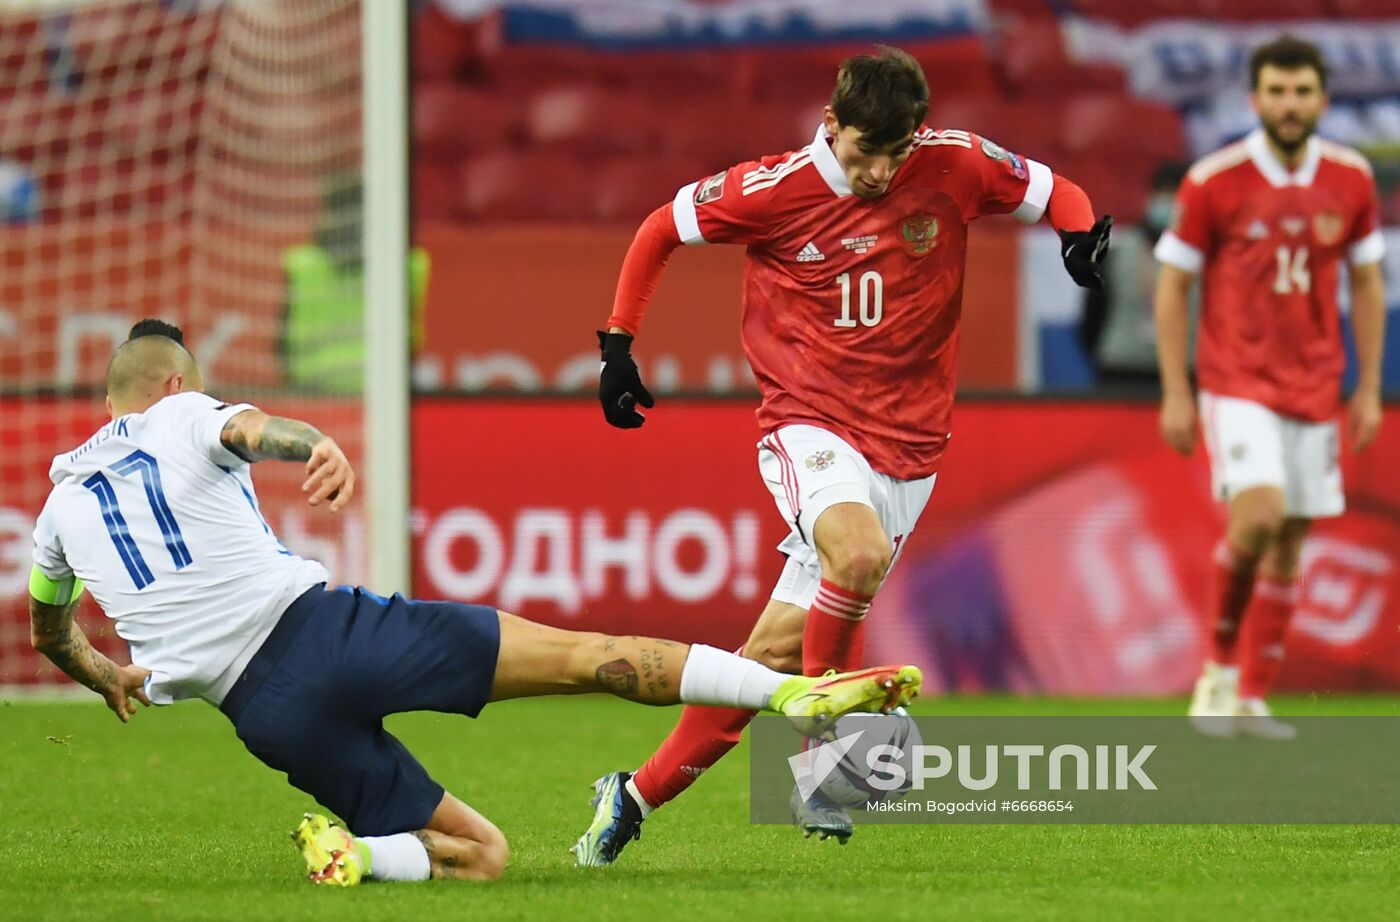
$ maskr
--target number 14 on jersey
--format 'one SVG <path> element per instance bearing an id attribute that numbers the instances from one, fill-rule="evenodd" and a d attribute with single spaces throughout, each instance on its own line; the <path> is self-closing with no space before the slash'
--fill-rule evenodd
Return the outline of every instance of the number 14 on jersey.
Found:
<path id="1" fill-rule="evenodd" d="M 1311 285 L 1311 274 L 1308 265 L 1309 252 L 1307 247 L 1290 248 L 1286 246 L 1279 246 L 1276 252 L 1277 270 L 1273 288 L 1275 294 L 1286 295 L 1295 292 L 1306 294 L 1310 293 Z"/>

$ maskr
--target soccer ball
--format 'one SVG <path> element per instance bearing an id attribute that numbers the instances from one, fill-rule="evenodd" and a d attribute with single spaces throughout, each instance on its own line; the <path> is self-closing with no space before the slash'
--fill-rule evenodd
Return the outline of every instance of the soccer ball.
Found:
<path id="1" fill-rule="evenodd" d="M 828 800 L 846 807 L 860 807 L 889 798 L 902 796 L 911 789 L 913 778 L 914 747 L 923 741 L 914 719 L 902 707 L 889 714 L 852 713 L 843 716 L 834 723 L 831 739 L 840 739 L 856 733 L 861 735 L 842 757 L 835 768 L 818 784 L 818 789 Z M 881 745 L 893 745 L 902 752 L 902 757 L 892 760 L 882 757 L 881 762 L 893 761 L 905 770 L 904 782 L 897 789 L 888 791 L 868 784 L 871 778 L 883 774 L 871 770 L 867 760 L 870 750 Z"/>

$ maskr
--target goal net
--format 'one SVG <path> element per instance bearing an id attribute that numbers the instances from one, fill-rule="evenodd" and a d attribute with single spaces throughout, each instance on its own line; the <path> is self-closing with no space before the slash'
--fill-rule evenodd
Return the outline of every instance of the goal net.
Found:
<path id="1" fill-rule="evenodd" d="M 302 416 L 336 437 L 355 463 L 361 456 L 362 377 L 360 8 L 357 0 L 34 0 L 0 5 L 0 418 L 0 686 L 48 687 L 64 679 L 30 649 L 26 598 L 33 522 L 47 494 L 49 460 L 81 443 L 105 421 L 103 384 L 107 359 L 137 319 L 156 316 L 181 324 L 213 395 L 256 402 L 271 412 Z M 336 580 L 355 581 L 364 567 L 363 528 L 357 512 L 332 519 L 300 501 L 301 466 L 264 464 L 255 472 L 265 516 L 291 549 L 324 560 Z M 123 662 L 126 649 L 88 598 L 78 617 L 95 644 Z"/>

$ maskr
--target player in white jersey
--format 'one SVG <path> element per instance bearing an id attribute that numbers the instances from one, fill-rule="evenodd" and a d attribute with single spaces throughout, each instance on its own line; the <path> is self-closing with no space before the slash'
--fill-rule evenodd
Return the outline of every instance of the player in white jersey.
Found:
<path id="1" fill-rule="evenodd" d="M 121 721 L 129 720 L 135 705 L 199 697 L 221 708 L 251 752 L 343 818 L 345 826 L 308 813 L 294 835 L 313 881 L 351 886 L 366 877 L 390 880 L 499 878 L 509 857 L 505 839 L 493 824 L 442 788 L 381 723 L 388 713 L 429 709 L 475 716 L 489 700 L 598 691 L 649 704 L 689 703 L 776 710 L 801 721 L 806 732 L 821 732 L 839 712 L 893 708 L 916 695 L 920 677 L 914 667 L 883 667 L 821 678 L 789 677 L 715 648 L 644 638 L 561 631 L 484 606 L 383 597 L 356 587 L 327 588 L 325 568 L 282 547 L 261 515 L 249 471 L 251 461 L 278 459 L 306 463 L 308 502 L 337 512 L 351 502 L 354 472 L 337 443 L 307 423 L 268 415 L 247 404 L 224 404 L 202 393 L 202 379 L 178 329 L 158 321 L 141 321 L 108 365 L 107 406 L 113 420 L 78 448 L 55 457 L 49 474 L 55 485 L 36 523 L 30 606 L 33 644 L 69 676 L 102 695 Z M 93 649 L 71 615 L 84 584 L 130 646 L 133 665 L 120 666 Z"/>

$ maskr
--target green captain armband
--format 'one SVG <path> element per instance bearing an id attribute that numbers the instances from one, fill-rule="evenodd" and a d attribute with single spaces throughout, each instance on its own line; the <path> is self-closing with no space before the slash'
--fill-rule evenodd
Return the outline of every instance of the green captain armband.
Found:
<path id="1" fill-rule="evenodd" d="M 41 603 L 58 606 L 67 606 L 79 597 L 84 587 L 83 582 L 72 573 L 60 580 L 52 580 L 35 564 L 31 570 L 29 582 L 29 595 Z"/>

